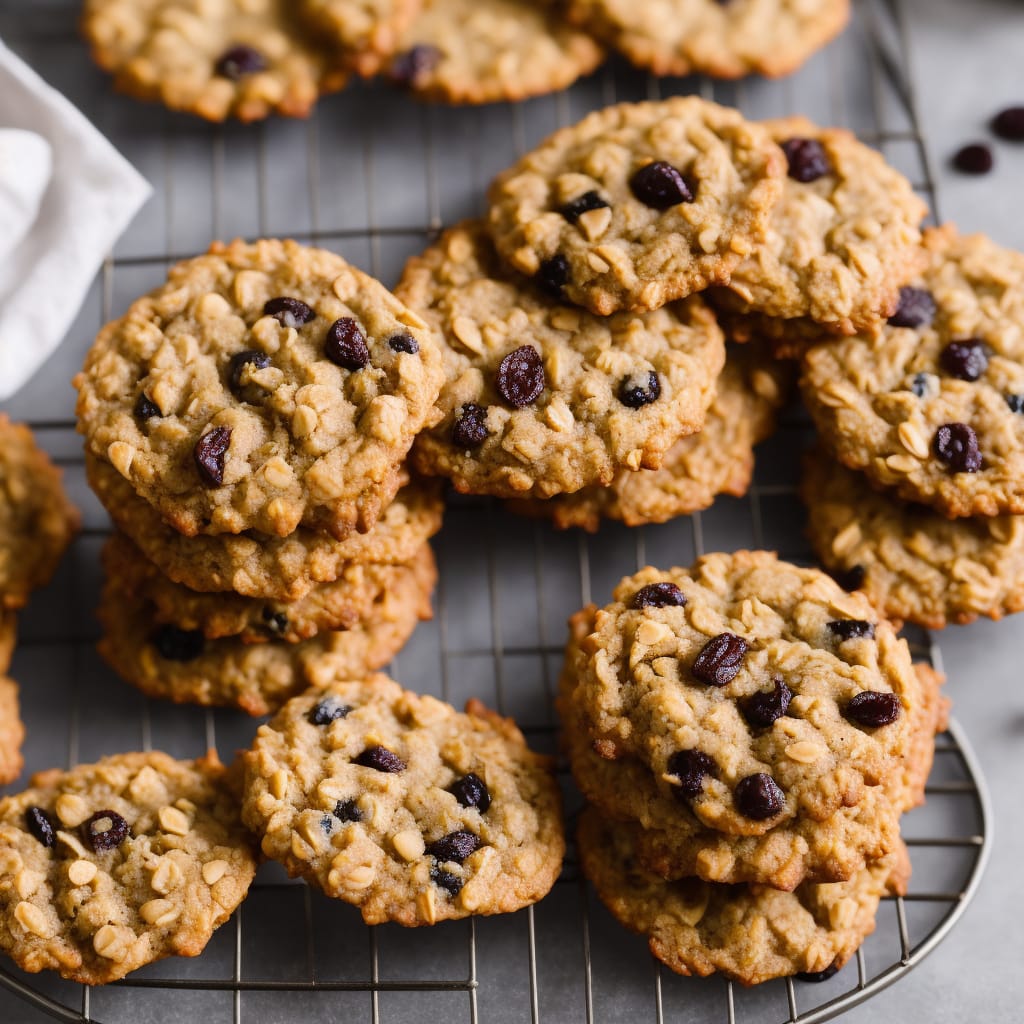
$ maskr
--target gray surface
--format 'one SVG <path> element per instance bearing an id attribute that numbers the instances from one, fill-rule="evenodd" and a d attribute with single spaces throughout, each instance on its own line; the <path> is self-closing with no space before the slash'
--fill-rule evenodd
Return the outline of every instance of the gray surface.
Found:
<path id="1" fill-rule="evenodd" d="M 354 91 L 326 102 L 313 123 L 216 130 L 113 95 L 72 34 L 69 5 L 0 3 L 0 31 L 101 126 L 153 182 L 158 191 L 124 239 L 61 352 L 8 407 L 14 417 L 56 421 L 39 435 L 50 449 L 69 458 L 69 482 L 93 532 L 80 540 L 57 582 L 26 612 L 14 673 L 24 683 L 31 769 L 151 743 L 182 756 L 197 754 L 212 734 L 224 755 L 248 741 L 254 724 L 240 716 L 150 703 L 112 677 L 90 650 L 102 513 L 85 488 L 77 462 L 78 440 L 65 426 L 73 399 L 66 385 L 98 324 L 162 278 L 165 254 L 188 255 L 218 236 L 322 232 L 324 242 L 388 281 L 424 240 L 421 227 L 474 212 L 484 183 L 525 144 L 605 101 L 645 96 L 648 80 L 627 72 L 601 76 L 565 96 L 485 111 L 425 110 L 389 92 Z M 793 419 L 761 455 L 753 500 L 723 500 L 704 516 L 638 532 L 612 528 L 586 542 L 508 517 L 484 503 L 457 503 L 437 546 L 444 571 L 437 621 L 421 629 L 394 669 L 406 684 L 459 702 L 474 694 L 518 716 L 541 746 L 551 742 L 550 686 L 559 656 L 537 652 L 560 644 L 565 616 L 592 593 L 599 600 L 638 563 L 687 563 L 696 549 L 762 544 L 796 557 L 806 554 L 790 493 L 802 426 Z M 949 631 L 940 638 L 959 717 L 978 748 L 993 788 L 1000 832 L 989 877 L 962 922 L 932 958 L 846 1020 L 1011 1020 L 1024 998 L 1014 915 L 1022 910 L 1015 880 L 1021 842 L 1012 744 L 1024 728 L 1020 702 L 1011 698 L 1017 624 L 1012 622 Z M 540 1019 L 561 1023 L 586 1019 L 581 908 L 590 907 L 595 1020 L 656 1019 L 654 975 L 642 943 L 615 927 L 569 875 L 534 913 L 476 924 L 479 1016 L 484 1021 L 530 1020 L 530 934 L 536 946 L 536 999 Z M 285 980 L 305 973 L 305 914 L 313 917 L 317 977 L 359 983 L 370 977 L 374 952 L 380 977 L 458 982 L 469 974 L 470 925 L 455 924 L 420 933 L 363 929 L 354 914 L 295 888 L 265 887 L 244 908 L 243 977 Z M 939 156 L 981 130 L 980 121 L 999 100 L 993 53 L 1006 50 L 1005 69 L 1013 70 L 1011 17 L 1024 32 L 1019 5 L 906 0 L 927 131 Z M 860 27 L 790 81 L 716 87 L 714 96 L 759 117 L 799 111 L 873 136 L 882 121 L 890 133 L 907 130 L 906 118 L 892 94 L 878 89 Z M 242 993 L 237 1008 L 247 1021 L 368 1020 L 376 1008 L 384 1021 L 469 1020 L 469 996 L 458 989 L 425 993 L 382 992 L 375 1008 L 367 993 L 293 994 Z M 1011 244 L 1024 244 L 1024 225 L 1006 216 L 998 196 L 1013 204 L 1022 150 L 1000 154 L 999 174 L 988 184 L 940 179 L 943 213 Z M 90 1011 L 103 1021 L 232 1020 L 231 993 L 143 991 L 117 988 L 93 992 Z M 725 987 L 717 981 L 691 982 L 663 975 L 661 992 L 666 1020 L 725 1020 Z M 161 965 L 144 976 L 210 978 L 233 970 L 235 931 L 227 925 L 200 960 Z M 976 828 L 955 801 L 937 797 L 906 821 L 912 835 L 960 833 Z M 915 890 L 961 884 L 964 866 L 959 852 L 915 851 Z M 787 1017 L 785 986 L 735 993 L 738 1020 L 775 1021 Z M 899 956 L 894 904 L 884 906 L 878 932 L 865 946 L 869 974 Z M 886 154 L 917 181 L 925 180 L 911 143 L 887 139 Z M 0 990 L 0 1022 L 33 1024 L 44 1019 Z M 844 990 L 853 966 L 823 990 L 797 987 L 800 1009 Z M 908 903 L 911 937 L 918 942 L 934 922 L 934 907 Z M 31 982 L 78 1005 L 78 989 L 41 978 Z M 954 759 L 941 758 L 939 780 L 963 777 Z M 694 83 L 668 82 L 665 90 L 692 88 Z M 988 7 L 1000 15 L 986 30 Z"/>

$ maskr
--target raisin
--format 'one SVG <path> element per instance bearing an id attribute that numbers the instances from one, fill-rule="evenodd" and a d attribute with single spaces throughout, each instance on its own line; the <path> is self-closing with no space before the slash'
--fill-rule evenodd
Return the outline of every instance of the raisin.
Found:
<path id="1" fill-rule="evenodd" d="M 870 691 L 865 691 L 858 694 L 847 703 L 844 713 L 845 717 L 859 725 L 871 728 L 876 728 L 890 724 L 900 716 L 901 704 L 899 698 L 893 693 Z"/>
<path id="2" fill-rule="evenodd" d="M 824 148 L 818 140 L 803 138 L 792 138 L 780 143 L 787 159 L 789 177 L 801 183 L 810 183 L 832 172 L 832 165 Z"/>
<path id="3" fill-rule="evenodd" d="M 419 352 L 419 344 L 415 338 L 410 334 L 406 332 L 402 332 L 391 336 L 388 340 L 388 344 L 392 351 L 399 353 L 416 354 Z"/>
<path id="4" fill-rule="evenodd" d="M 754 820 L 764 820 L 773 817 L 783 809 L 785 801 L 784 794 L 772 777 L 764 773 L 757 773 L 741 780 L 737 785 L 734 792 L 734 800 L 741 813 Z"/>
<path id="5" fill-rule="evenodd" d="M 487 409 L 475 403 L 466 403 L 462 407 L 453 425 L 452 432 L 452 441 L 459 449 L 467 449 L 479 447 L 486 439 L 489 432 L 486 425 Z"/>
<path id="6" fill-rule="evenodd" d="M 948 466 L 954 472 L 976 473 L 983 465 L 976 434 L 970 426 L 962 423 L 943 424 L 937 429 L 934 437 L 933 446 L 937 458 Z"/>
<path id="7" fill-rule="evenodd" d="M 397 773 L 404 771 L 408 765 L 396 755 L 380 745 L 368 747 L 355 760 L 356 764 L 373 769 L 380 772 Z"/>
<path id="8" fill-rule="evenodd" d="M 393 80 L 401 85 L 415 86 L 422 82 L 425 77 L 436 68 L 443 55 L 440 49 L 434 46 L 425 44 L 419 44 L 398 55 L 391 64 L 390 75 Z"/>
<path id="9" fill-rule="evenodd" d="M 991 122 L 992 132 L 1004 140 L 1017 142 L 1024 141 L 1024 107 L 1015 106 L 1004 109 L 994 116 Z"/>
<path id="10" fill-rule="evenodd" d="M 864 638 L 873 639 L 875 635 L 875 624 L 864 620 L 837 620 L 826 623 L 830 632 L 839 638 L 840 642 L 852 639 Z"/>
<path id="11" fill-rule="evenodd" d="M 723 632 L 705 644 L 694 662 L 691 671 L 697 679 L 709 685 L 724 686 L 736 676 L 749 649 L 746 641 L 737 635 Z"/>
<path id="12" fill-rule="evenodd" d="M 1004 397 L 1010 410 L 1015 413 L 1019 413 L 1024 412 L 1024 394 L 1009 394 Z"/>
<path id="13" fill-rule="evenodd" d="M 850 592 L 858 590 L 862 588 L 866 578 L 866 570 L 864 566 L 857 564 L 846 570 L 838 570 L 831 573 L 832 576 L 843 589 Z"/>
<path id="14" fill-rule="evenodd" d="M 529 345 L 524 345 L 514 350 L 502 359 L 497 372 L 495 381 L 497 390 L 508 403 L 515 408 L 521 408 L 534 402 L 545 388 L 545 376 L 543 363 L 540 355 L 535 348 Z"/>
<path id="15" fill-rule="evenodd" d="M 358 822 L 363 820 L 363 814 L 355 800 L 350 800 L 344 801 L 338 800 L 332 813 L 334 817 L 343 822 Z"/>
<path id="16" fill-rule="evenodd" d="M 321 701 L 309 712 L 309 721 L 315 725 L 326 725 L 340 718 L 344 718 L 352 711 L 352 707 L 343 703 L 336 697 L 331 696 Z"/>
<path id="17" fill-rule="evenodd" d="M 463 882 L 459 877 L 436 866 L 431 869 L 430 877 L 433 882 L 453 897 L 457 896 L 463 886 Z"/>
<path id="18" fill-rule="evenodd" d="M 353 318 L 344 317 L 335 321 L 328 330 L 325 342 L 325 353 L 328 359 L 343 368 L 354 371 L 361 369 L 369 363 L 370 355 L 366 340 L 358 324 Z"/>
<path id="19" fill-rule="evenodd" d="M 634 596 L 632 604 L 633 609 L 640 609 L 648 607 L 685 606 L 688 601 L 677 585 L 670 582 L 659 582 L 642 587 Z"/>
<path id="20" fill-rule="evenodd" d="M 100 852 L 113 849 L 120 845 L 130 834 L 128 823 L 122 816 L 111 810 L 101 810 L 90 817 L 81 827 L 86 840 L 94 852 Z"/>
<path id="21" fill-rule="evenodd" d="M 30 806 L 26 812 L 26 826 L 31 835 L 47 848 L 53 847 L 55 843 L 55 830 L 52 823 L 45 812 L 39 806 Z"/>
<path id="22" fill-rule="evenodd" d="M 323 832 L 329 836 L 333 830 L 335 818 L 330 814 L 324 814 L 321 818 L 320 826 Z"/>
<path id="23" fill-rule="evenodd" d="M 655 161 L 638 169 L 630 178 L 629 185 L 636 198 L 647 206 L 659 210 L 666 210 L 681 203 L 694 201 L 694 195 L 680 171 L 665 161 Z"/>
<path id="24" fill-rule="evenodd" d="M 741 713 L 749 725 L 754 728 L 768 728 L 776 721 L 787 714 L 793 693 L 779 676 L 773 679 L 773 690 L 769 692 L 760 691 L 751 695 L 740 702 Z"/>
<path id="25" fill-rule="evenodd" d="M 280 636 L 286 632 L 289 626 L 289 621 L 286 614 L 279 612 L 275 612 L 270 608 L 263 608 L 262 617 L 266 625 L 267 630 L 271 635 Z"/>
<path id="26" fill-rule="evenodd" d="M 990 351 L 987 345 L 980 339 L 973 338 L 968 340 L 950 342 L 941 352 L 939 358 L 940 366 L 949 374 L 961 380 L 971 382 L 978 380 L 988 367 Z"/>
<path id="27" fill-rule="evenodd" d="M 717 776 L 717 765 L 710 756 L 696 749 L 676 751 L 668 760 L 667 773 L 679 779 L 679 787 L 672 787 L 677 797 L 692 798 L 699 796 L 702 791 L 704 777 L 709 775 L 713 777 Z"/>
<path id="28" fill-rule="evenodd" d="M 270 365 L 271 361 L 269 355 L 257 350 L 246 350 L 232 356 L 229 365 L 229 378 L 231 390 L 244 401 L 255 404 L 262 400 L 266 392 L 254 382 L 242 380 L 248 366 L 256 370 L 264 369 Z"/>
<path id="29" fill-rule="evenodd" d="M 202 654 L 205 643 L 205 637 L 201 630 L 183 630 L 171 625 L 163 625 L 156 630 L 151 639 L 160 657 L 170 661 L 185 662 L 192 661 Z"/>
<path id="30" fill-rule="evenodd" d="M 156 405 L 145 393 L 141 393 L 134 407 L 134 414 L 140 421 L 145 421 L 151 418 L 161 416 L 160 410 Z"/>
<path id="31" fill-rule="evenodd" d="M 218 76 L 234 81 L 240 80 L 243 76 L 256 73 L 265 70 L 267 63 L 263 55 L 255 49 L 246 45 L 237 45 L 230 48 L 219 57 L 214 66 L 215 72 Z"/>
<path id="32" fill-rule="evenodd" d="M 623 379 L 618 390 L 618 398 L 621 403 L 629 408 L 637 409 L 656 401 L 661 396 L 661 387 L 658 375 L 653 371 L 649 371 L 646 376 L 639 374 Z"/>
<path id="33" fill-rule="evenodd" d="M 487 811 L 491 803 L 491 797 L 488 789 L 483 780 L 473 773 L 469 773 L 454 782 L 449 789 L 460 805 L 467 808 L 475 807 L 482 813 Z"/>
<path id="34" fill-rule="evenodd" d="M 264 304 L 264 315 L 272 316 L 284 327 L 296 329 L 304 324 L 313 320 L 317 314 L 308 304 L 296 298 L 283 296 L 270 299 Z"/>
<path id="35" fill-rule="evenodd" d="M 568 260 L 563 254 L 557 254 L 541 262 L 539 269 L 533 279 L 540 289 L 553 298 L 560 300 L 564 298 L 564 286 L 570 282 L 570 265 Z"/>
<path id="36" fill-rule="evenodd" d="M 800 981 L 812 983 L 820 983 L 829 980 L 837 974 L 840 968 L 834 962 L 822 971 L 812 972 L 798 972 L 795 977 Z"/>
<path id="37" fill-rule="evenodd" d="M 916 374 L 912 382 L 911 389 L 914 395 L 919 398 L 924 398 L 931 391 L 933 375 L 921 372 Z"/>
<path id="38" fill-rule="evenodd" d="M 597 209 L 606 208 L 611 205 L 595 190 L 591 190 L 561 206 L 558 212 L 569 222 L 576 223 L 581 214 Z"/>
<path id="39" fill-rule="evenodd" d="M 974 175 L 981 175 L 989 173 L 994 165 L 994 159 L 991 149 L 983 143 L 967 144 L 958 150 L 953 156 L 952 163 L 955 168 L 964 173 Z"/>
<path id="40" fill-rule="evenodd" d="M 426 852 L 440 862 L 454 862 L 460 864 L 481 846 L 481 841 L 474 833 L 461 830 L 450 833 L 431 843 L 426 845 Z"/>
<path id="41" fill-rule="evenodd" d="M 937 309 L 936 304 L 930 290 L 909 286 L 905 286 L 899 289 L 899 298 L 896 310 L 888 319 L 889 324 L 896 327 L 915 328 L 931 325 Z"/>
<path id="42" fill-rule="evenodd" d="M 200 437 L 193 450 L 194 460 L 201 478 L 206 486 L 219 486 L 223 484 L 225 458 L 230 444 L 231 429 L 227 427 L 217 427 Z"/>

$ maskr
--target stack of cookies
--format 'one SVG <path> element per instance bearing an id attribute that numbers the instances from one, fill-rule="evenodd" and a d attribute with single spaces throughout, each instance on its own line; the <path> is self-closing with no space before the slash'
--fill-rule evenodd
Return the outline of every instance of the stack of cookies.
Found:
<path id="1" fill-rule="evenodd" d="M 150 695 L 266 713 L 309 686 L 337 676 L 356 679 L 391 660 L 429 609 L 436 570 L 427 540 L 440 526 L 442 507 L 437 489 L 410 478 L 403 463 L 416 432 L 432 421 L 443 374 L 440 350 L 427 326 L 380 285 L 333 254 L 287 241 L 222 244 L 173 268 L 166 284 L 134 303 L 123 317 L 102 329 L 77 379 L 79 428 L 86 436 L 87 477 L 118 527 L 102 554 L 107 578 L 101 602 L 101 652 L 120 674 Z"/>
<path id="2" fill-rule="evenodd" d="M 660 74 L 704 73 L 719 77 L 789 74 L 842 30 L 849 18 L 849 0 L 682 0 L 639 6 L 613 0 L 292 0 L 86 0 L 82 26 L 97 63 L 114 74 L 118 88 L 218 122 L 230 116 L 249 122 L 273 114 L 307 116 L 321 94 L 340 90 L 352 75 L 367 77 L 382 74 L 422 98 L 474 104 L 519 100 L 565 88 L 600 65 L 607 45 L 619 50 L 638 66 Z"/>
<path id="3" fill-rule="evenodd" d="M 923 251 L 927 261 L 918 278 L 902 290 L 898 310 L 880 327 L 810 349 L 804 357 L 802 391 L 820 434 L 821 450 L 808 457 L 804 482 L 810 539 L 822 563 L 852 587 L 861 588 L 887 616 L 933 628 L 970 621 L 982 614 L 994 618 L 1024 609 L 1024 360 L 1024 255 L 1002 248 L 983 236 L 959 236 L 951 226 L 925 231 Z"/>
<path id="4" fill-rule="evenodd" d="M 62 556 L 79 528 L 80 516 L 63 491 L 60 471 L 37 445 L 30 429 L 24 425 L 11 423 L 6 415 L 0 414 L 0 784 L 10 782 L 20 773 L 22 765 L 21 748 L 24 732 L 20 717 L 17 684 L 6 676 L 16 643 L 16 611 L 26 604 L 32 591 L 49 583 Z"/>
<path id="5" fill-rule="evenodd" d="M 576 782 L 593 805 L 581 815 L 578 840 L 581 865 L 603 901 L 622 923 L 648 937 L 653 954 L 679 973 L 706 975 L 717 971 L 746 985 L 799 973 L 815 976 L 838 971 L 872 930 L 880 897 L 905 891 L 910 866 L 899 832 L 899 814 L 921 802 L 934 750 L 934 736 L 946 717 L 936 672 L 912 664 L 908 647 L 862 594 L 848 594 L 823 572 L 787 565 L 771 553 L 742 552 L 705 556 L 689 569 L 645 570 L 620 582 L 606 608 L 589 607 L 573 617 L 559 699 L 567 751 Z"/>

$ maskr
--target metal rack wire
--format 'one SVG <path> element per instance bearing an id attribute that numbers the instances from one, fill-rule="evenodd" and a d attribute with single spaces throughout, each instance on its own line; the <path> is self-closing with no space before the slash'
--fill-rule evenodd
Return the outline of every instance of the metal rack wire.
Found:
<path id="1" fill-rule="evenodd" d="M 134 694 L 95 660 L 91 618 L 98 588 L 97 549 L 108 527 L 106 517 L 85 486 L 67 382 L 99 325 L 161 279 L 169 262 L 202 250 L 213 236 L 285 234 L 334 247 L 387 282 L 441 225 L 478 212 L 486 180 L 548 131 L 606 103 L 691 90 L 738 106 L 753 118 L 801 111 L 821 122 L 847 124 L 904 170 L 936 210 L 933 181 L 915 112 L 898 0 L 861 0 L 847 36 L 796 76 L 777 83 L 656 80 L 614 63 L 566 93 L 518 105 L 464 111 L 421 107 L 380 87 L 360 87 L 323 103 L 310 122 L 213 127 L 113 96 L 74 35 L 75 5 L 63 0 L 41 0 L 31 6 L 0 0 L 0 35 L 73 98 L 155 183 L 156 197 L 109 258 L 71 338 L 49 366 L 7 409 L 30 424 L 67 471 L 69 486 L 85 512 L 86 527 L 58 579 L 27 611 L 12 673 L 23 682 L 29 769 L 88 760 L 115 750 L 155 746 L 184 757 L 215 746 L 225 758 L 250 740 L 256 724 L 236 713 L 164 706 Z M 877 930 L 846 969 L 819 987 L 790 980 L 744 990 L 719 980 L 684 980 L 652 965 L 642 942 L 614 924 L 580 878 L 572 854 L 551 897 L 521 914 L 442 925 L 425 932 L 363 927 L 356 914 L 285 878 L 273 865 L 262 869 L 248 901 L 195 961 L 168 960 L 97 991 L 0 966 L 0 1017 L 16 1024 L 27 1018 L 3 1015 L 5 988 L 42 1014 L 64 1021 L 166 1021 L 201 1015 L 214 1022 L 362 1019 L 400 1021 L 605 1021 L 646 1016 L 657 1021 L 825 1021 L 880 991 L 922 960 L 946 935 L 976 891 L 990 846 L 991 820 L 984 783 L 966 738 L 954 724 L 940 740 L 926 807 L 904 819 L 915 872 L 909 896 L 884 902 Z M 765 546 L 807 561 L 794 487 L 806 423 L 794 412 L 761 451 L 755 485 L 745 499 L 721 499 L 710 511 L 657 527 L 628 530 L 610 524 L 595 537 L 555 533 L 543 524 L 517 520 L 483 499 L 456 499 L 436 545 L 441 571 L 435 620 L 422 626 L 391 670 L 404 684 L 458 703 L 475 695 L 519 720 L 533 745 L 554 750 L 553 689 L 567 614 L 593 597 L 602 600 L 619 577 L 645 564 L 685 564 L 707 549 Z M 939 647 L 920 635 L 914 652 L 941 667 Z M 566 782 L 568 807 L 579 802 Z"/>

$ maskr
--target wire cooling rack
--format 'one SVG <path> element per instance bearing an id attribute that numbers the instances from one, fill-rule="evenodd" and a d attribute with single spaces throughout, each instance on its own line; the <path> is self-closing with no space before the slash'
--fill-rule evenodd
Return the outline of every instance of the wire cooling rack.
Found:
<path id="1" fill-rule="evenodd" d="M 98 326 L 162 279 L 170 261 L 204 250 L 213 237 L 288 235 L 326 245 L 389 282 L 440 226 L 479 212 L 487 180 L 549 131 L 607 103 L 692 91 L 738 106 L 751 118 L 802 112 L 820 122 L 849 126 L 903 170 L 935 208 L 934 188 L 913 105 L 898 3 L 861 1 L 849 32 L 794 77 L 778 82 L 713 83 L 702 79 L 655 80 L 614 63 L 567 92 L 522 104 L 472 109 L 427 108 L 385 88 L 361 86 L 323 102 L 311 121 L 216 127 L 114 95 L 74 33 L 78 6 L 63 0 L 0 0 L 0 36 L 78 104 L 152 181 L 157 192 L 107 262 L 68 341 L 6 411 L 34 426 L 42 442 L 66 468 L 68 487 L 84 511 L 85 527 L 55 581 L 25 612 L 12 674 L 23 683 L 27 770 L 91 760 L 119 750 L 157 747 L 178 756 L 196 756 L 211 745 L 226 759 L 250 741 L 257 724 L 241 714 L 153 703 L 116 679 L 95 657 L 93 616 L 99 586 L 98 550 L 109 523 L 85 485 L 68 384 Z M 262 868 L 250 897 L 199 958 L 154 964 L 118 984 L 97 990 L 0 966 L 0 1019 L 9 1024 L 43 1021 L 168 1022 L 388 1021 L 553 1022 L 824 1021 L 898 980 L 940 942 L 972 898 L 987 857 L 991 818 L 984 783 L 965 736 L 954 726 L 940 739 L 926 804 L 903 821 L 915 868 L 909 896 L 882 902 L 877 930 L 846 969 L 821 985 L 781 980 L 748 991 L 722 981 L 682 979 L 652 963 L 643 941 L 615 925 L 580 878 L 571 851 L 561 881 L 540 905 L 515 915 L 451 923 L 416 931 L 363 925 L 356 912 L 286 878 L 273 864 Z M 423 624 L 391 670 L 405 685 L 460 704 L 473 695 L 517 718 L 534 747 L 555 750 L 554 691 L 567 615 L 590 599 L 605 601 L 617 579 L 645 564 L 686 564 L 705 550 L 768 546 L 797 561 L 809 561 L 794 486 L 807 423 L 792 412 L 760 453 L 755 485 L 746 499 L 720 499 L 710 511 L 657 527 L 629 530 L 610 523 L 594 538 L 511 517 L 486 499 L 454 499 L 435 546 L 442 569 L 434 622 Z M 916 654 L 941 666 L 938 648 L 924 635 L 912 637 Z M 565 780 L 570 819 L 579 802 Z"/>

